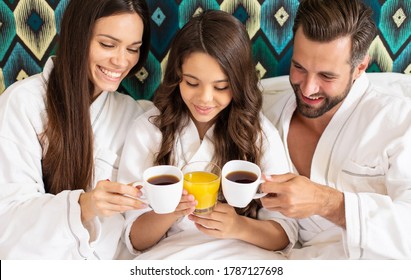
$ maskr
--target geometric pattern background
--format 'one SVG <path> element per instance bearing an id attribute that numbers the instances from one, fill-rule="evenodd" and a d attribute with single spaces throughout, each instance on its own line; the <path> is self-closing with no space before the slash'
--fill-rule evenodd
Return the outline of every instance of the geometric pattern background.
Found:
<path id="1" fill-rule="evenodd" d="M 239 19 L 246 27 L 252 41 L 255 64 L 261 78 L 266 78 L 289 74 L 290 60 L 292 52 L 292 26 L 299 0 L 147 0 L 151 12 L 152 35 L 151 48 L 147 62 L 135 76 L 128 78 L 122 82 L 119 91 L 130 95 L 136 99 L 151 99 L 162 77 L 162 70 L 167 60 L 167 54 L 171 41 L 175 34 L 188 20 L 194 14 L 205 9 L 219 9 L 229 12 Z M 1 0 L 0 5 L 0 95 L 10 84 L 34 74 L 41 72 L 48 57 L 55 54 L 56 42 L 59 35 L 61 17 L 69 0 L 20 0 Z M 362 0 L 374 10 L 374 18 L 378 27 L 378 32 L 371 46 L 371 54 L 373 61 L 367 70 L 369 72 L 394 72 L 411 74 L 411 0 Z"/>

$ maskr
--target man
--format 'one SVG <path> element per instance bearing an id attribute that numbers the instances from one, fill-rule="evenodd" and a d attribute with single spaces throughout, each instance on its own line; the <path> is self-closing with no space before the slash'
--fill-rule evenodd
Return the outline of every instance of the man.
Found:
<path id="1" fill-rule="evenodd" d="M 365 72 L 369 62 L 368 49 L 375 35 L 375 25 L 371 19 L 372 11 L 358 0 L 302 0 L 294 22 L 294 48 L 290 71 L 290 82 L 295 94 L 267 95 L 264 101 L 265 112 L 281 133 L 294 173 L 268 176 L 260 189 L 271 194 L 261 199 L 263 206 L 298 220 L 298 240 L 302 247 L 291 251 L 289 258 L 309 258 L 394 259 L 411 259 L 411 103 L 403 97 L 379 92 L 370 84 Z M 289 234 L 293 246 L 296 233 Z"/>

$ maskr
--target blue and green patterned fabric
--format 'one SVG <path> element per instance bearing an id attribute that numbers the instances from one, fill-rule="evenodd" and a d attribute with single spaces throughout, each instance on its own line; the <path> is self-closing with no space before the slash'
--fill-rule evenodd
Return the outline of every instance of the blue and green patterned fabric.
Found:
<path id="1" fill-rule="evenodd" d="M 245 24 L 253 43 L 253 51 L 255 62 L 261 78 L 266 78 L 289 74 L 290 59 L 292 52 L 292 25 L 299 2 L 299 0 L 147 0 L 151 11 L 152 27 L 152 45 L 148 60 L 144 67 L 135 76 L 123 81 L 119 90 L 138 99 L 151 99 L 153 94 L 161 79 L 162 69 L 167 59 L 167 54 L 170 43 L 174 35 L 187 21 L 194 14 L 201 10 L 212 9 L 221 9 L 234 15 Z M 55 53 L 56 43 L 59 32 L 61 17 L 69 0 L 58 1 L 54 0 L 2 0 L 0 4 L 0 94 L 12 83 L 41 71 L 48 57 Z M 375 20 L 378 26 L 378 33 L 371 47 L 373 62 L 367 71 L 372 72 L 388 72 L 411 73 L 411 0 L 363 0 L 373 8 Z"/>

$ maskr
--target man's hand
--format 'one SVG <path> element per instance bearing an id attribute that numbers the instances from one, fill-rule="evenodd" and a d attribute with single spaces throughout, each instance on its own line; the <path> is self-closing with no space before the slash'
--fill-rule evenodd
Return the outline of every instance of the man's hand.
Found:
<path id="1" fill-rule="evenodd" d="M 280 175 L 265 176 L 265 181 L 260 188 L 262 192 L 268 193 L 266 197 L 261 198 L 261 202 L 266 209 L 277 211 L 288 217 L 301 219 L 314 215 L 319 215 L 344 228 L 345 228 L 345 214 L 344 197 L 343 193 L 327 186 L 321 185 L 311 181 L 307 177 L 301 176 L 291 173 Z"/>

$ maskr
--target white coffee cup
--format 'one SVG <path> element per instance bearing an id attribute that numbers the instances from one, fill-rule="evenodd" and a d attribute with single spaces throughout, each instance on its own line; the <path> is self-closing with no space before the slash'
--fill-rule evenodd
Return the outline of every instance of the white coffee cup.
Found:
<path id="1" fill-rule="evenodd" d="M 135 182 L 132 184 L 134 187 L 140 185 L 144 188 L 141 189 L 143 195 L 137 199 L 149 205 L 153 209 L 155 213 L 162 214 L 170 213 L 174 212 L 181 199 L 183 188 L 183 172 L 177 167 L 169 165 L 160 165 L 158 166 L 154 166 L 146 169 L 143 174 L 143 182 Z"/>
<path id="2" fill-rule="evenodd" d="M 232 206 L 241 208 L 245 207 L 250 203 L 252 199 L 258 199 L 266 195 L 266 193 L 257 193 L 260 184 L 264 182 L 261 178 L 261 170 L 258 165 L 254 164 L 254 163 L 242 160 L 233 160 L 228 162 L 223 166 L 222 173 L 222 188 L 224 196 L 228 204 Z"/>

